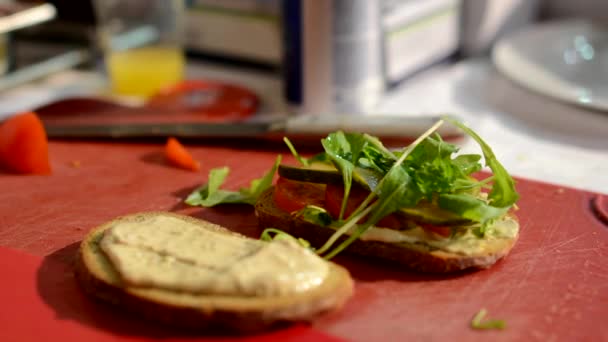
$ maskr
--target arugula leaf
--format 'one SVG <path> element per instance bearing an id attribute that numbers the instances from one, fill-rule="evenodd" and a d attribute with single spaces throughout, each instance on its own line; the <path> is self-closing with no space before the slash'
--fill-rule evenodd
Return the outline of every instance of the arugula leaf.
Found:
<path id="1" fill-rule="evenodd" d="M 462 217 L 481 223 L 481 228 L 478 233 L 483 236 L 486 226 L 495 219 L 505 214 L 509 209 L 509 207 L 498 208 L 490 205 L 478 198 L 468 194 L 439 194 L 437 202 L 440 208 L 459 214 Z"/>
<path id="2" fill-rule="evenodd" d="M 378 173 L 385 174 L 391 167 L 398 158 L 395 154 L 386 148 L 378 138 L 364 133 L 364 138 L 367 142 L 367 145 L 363 148 L 361 157 L 358 165 L 362 167 L 372 169 Z"/>
<path id="3" fill-rule="evenodd" d="M 352 184 L 352 176 L 354 168 L 364 147 L 367 143 L 362 134 L 350 133 L 345 134 L 342 130 L 328 135 L 327 137 L 321 140 L 322 145 L 327 155 L 332 161 L 336 167 L 342 174 L 344 186 L 344 195 L 339 216 L 339 219 L 342 219 L 345 211 Z"/>
<path id="4" fill-rule="evenodd" d="M 192 206 L 196 206 L 211 207 L 220 204 L 235 203 L 254 204 L 262 193 L 272 185 L 273 178 L 282 158 L 279 154 L 273 166 L 263 177 L 252 180 L 248 188 L 240 188 L 239 191 L 234 191 L 219 189 L 224 183 L 230 171 L 228 167 L 224 167 L 212 169 L 209 174 L 207 183 L 196 189 L 186 198 L 185 203 Z"/>
<path id="5" fill-rule="evenodd" d="M 405 171 L 403 167 L 396 166 L 389 171 L 382 180 L 374 192 L 378 196 L 377 205 L 367 221 L 374 225 L 384 217 L 404 207 L 414 207 L 422 198 L 422 194 L 418 187 L 409 174 Z"/>
<path id="6" fill-rule="evenodd" d="M 405 206 L 413 206 L 420 200 L 422 196 L 409 175 L 402 166 L 403 162 L 416 147 L 444 123 L 440 120 L 403 150 L 399 158 L 380 182 L 376 188 L 361 204 L 353 213 L 344 226 L 334 233 L 321 249 L 317 253 L 323 253 L 343 234 L 347 232 L 352 226 L 356 226 L 356 222 L 369 213 L 371 216 L 366 221 L 364 225 L 358 227 L 354 233 L 345 241 L 338 246 L 323 258 L 330 259 L 344 249 L 363 234 L 366 230 L 385 216 Z M 378 200 L 369 206 L 369 204 L 374 196 L 378 196 Z"/>
<path id="7" fill-rule="evenodd" d="M 451 161 L 459 168 L 463 175 L 469 175 L 473 173 L 481 170 L 481 166 L 478 162 L 481 160 L 481 156 L 476 154 L 464 154 L 458 156 Z"/>
<path id="8" fill-rule="evenodd" d="M 320 226 L 327 226 L 332 222 L 332 218 L 330 214 L 323 208 L 316 206 L 312 205 L 308 205 L 297 212 L 296 211 L 295 217 L 301 217 L 305 220 L 311 222 Z"/>
<path id="9" fill-rule="evenodd" d="M 463 130 L 479 144 L 482 150 L 486 164 L 492 170 L 494 177 L 494 183 L 488 197 L 492 206 L 499 207 L 508 207 L 514 204 L 518 200 L 519 195 L 515 189 L 515 183 L 513 179 L 504 168 L 500 162 L 496 158 L 491 148 L 471 129 L 460 122 L 451 118 L 447 117 L 443 119 L 448 121 Z"/>
<path id="10" fill-rule="evenodd" d="M 506 328 L 506 322 L 503 320 L 487 320 L 483 322 L 482 321 L 487 314 L 487 310 L 483 308 L 472 318 L 471 323 L 471 328 L 481 330 L 494 329 L 498 329 L 502 330 L 502 329 Z"/>
<path id="11" fill-rule="evenodd" d="M 319 163 L 332 164 L 330 159 L 325 152 L 321 152 L 309 158 L 308 161 L 311 164 L 315 163 Z"/>
<path id="12" fill-rule="evenodd" d="M 457 146 L 452 144 L 447 143 L 440 138 L 439 134 L 434 137 L 430 136 L 422 141 L 420 143 L 410 154 L 407 159 L 410 160 L 426 161 L 430 161 L 434 160 L 438 158 L 442 159 L 449 158 L 451 155 L 459 150 Z M 405 163 L 407 164 L 407 160 Z"/>
<path id="13" fill-rule="evenodd" d="M 408 168 L 410 173 L 427 200 L 432 201 L 436 194 L 441 193 L 450 193 L 455 191 L 457 186 L 462 187 L 461 180 L 467 180 L 470 173 L 482 168 L 478 161 L 482 156 L 467 155 L 469 157 L 457 158 L 451 159 L 451 155 L 459 150 L 457 146 L 444 142 L 438 134 L 436 137 L 429 137 L 420 143 L 405 160 L 404 163 Z M 465 184 L 468 186 L 475 183 L 469 181 Z"/>
<path id="14" fill-rule="evenodd" d="M 269 242 L 275 240 L 292 240 L 296 242 L 303 247 L 309 249 L 314 250 L 308 241 L 302 238 L 297 238 L 279 229 L 273 228 L 267 228 L 261 233 L 260 240 Z M 274 233 L 274 236 L 270 235 Z"/>
<path id="15" fill-rule="evenodd" d="M 278 155 L 273 166 L 263 177 L 256 179 L 252 180 L 249 188 L 240 189 L 240 191 L 249 197 L 249 203 L 254 205 L 259 196 L 266 190 L 272 186 L 273 179 L 277 169 L 281 161 L 281 155 Z"/>
<path id="16" fill-rule="evenodd" d="M 298 153 L 293 145 L 287 137 L 284 137 L 283 140 L 295 158 L 304 166 L 308 166 L 310 165 L 310 161 L 307 159 L 299 155 L 299 153 Z"/>
<path id="17" fill-rule="evenodd" d="M 204 184 L 195 190 L 186 198 L 185 203 L 194 206 L 201 206 L 210 207 L 222 203 L 238 203 L 242 201 L 243 197 L 241 193 L 221 190 L 219 188 L 224 182 L 229 172 L 229 167 L 214 168 L 209 172 L 208 183 Z"/>
<path id="18" fill-rule="evenodd" d="M 368 209 L 370 216 L 363 225 L 358 226 L 354 233 L 345 241 L 327 254 L 324 258 L 328 260 L 332 258 L 361 236 L 370 227 L 378 222 L 384 217 L 398 210 L 403 207 L 410 207 L 415 205 L 423 197 L 409 175 L 400 165 L 396 165 L 387 173 L 378 186 L 373 192 L 378 195 L 378 200 L 371 205 Z M 358 221 L 360 217 L 353 215 L 348 221 Z"/>

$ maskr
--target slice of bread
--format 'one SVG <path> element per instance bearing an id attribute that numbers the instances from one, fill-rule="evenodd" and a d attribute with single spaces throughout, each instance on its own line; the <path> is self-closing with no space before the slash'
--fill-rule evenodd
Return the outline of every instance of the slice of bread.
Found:
<path id="1" fill-rule="evenodd" d="M 459 271 L 471 268 L 487 268 L 491 266 L 498 260 L 507 255 L 515 244 L 519 234 L 511 238 L 505 238 L 488 241 L 483 253 L 468 255 L 444 251 L 422 243 L 409 243 L 405 242 L 395 243 L 356 240 L 344 250 L 346 252 L 389 261 L 399 264 L 410 270 L 428 273 L 445 273 Z M 294 217 L 276 206 L 273 199 L 274 188 L 270 188 L 260 196 L 255 208 L 260 227 L 265 228 L 272 227 L 280 229 L 296 237 L 303 238 L 310 242 L 312 246 L 319 248 L 331 237 L 335 230 L 313 224 L 302 219 Z M 518 225 L 517 217 L 510 215 L 504 218 Z M 334 246 L 345 240 L 343 235 Z"/>
<path id="2" fill-rule="evenodd" d="M 224 234 L 233 234 L 245 239 L 249 239 L 212 223 L 193 218 L 165 212 L 146 212 L 120 217 L 92 230 L 81 243 L 76 270 L 77 277 L 86 293 L 130 311 L 136 315 L 177 327 L 190 329 L 240 333 L 249 333 L 263 330 L 281 323 L 300 321 L 309 321 L 326 312 L 338 309 L 353 293 L 353 282 L 348 272 L 340 266 L 330 263 L 329 274 L 321 285 L 309 291 L 287 296 L 263 297 L 228 296 L 224 295 L 195 294 L 150 287 L 136 287 L 126 285 L 99 245 L 105 231 L 121 221 L 138 222 L 155 215 L 169 215 L 184 221 L 197 224 L 202 229 L 210 230 Z"/>

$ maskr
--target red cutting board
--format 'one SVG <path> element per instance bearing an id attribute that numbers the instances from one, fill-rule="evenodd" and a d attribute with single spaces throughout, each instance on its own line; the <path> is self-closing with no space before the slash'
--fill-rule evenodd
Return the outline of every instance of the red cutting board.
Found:
<path id="1" fill-rule="evenodd" d="M 50 151 L 53 174 L 49 176 L 24 176 L 0 174 L 0 245 L 8 248 L 0 248 L 0 272 L 5 280 L 0 282 L 0 340 L 14 341 L 39 340 L 42 335 L 51 340 L 79 341 L 88 340 L 106 341 L 168 339 L 173 341 L 192 340 L 192 336 L 182 336 L 178 332 L 151 326 L 121 312 L 90 301 L 78 291 L 71 274 L 71 263 L 79 240 L 93 227 L 120 215 L 146 210 L 167 210 L 200 217 L 256 237 L 260 233 L 251 207 L 237 205 L 210 209 L 185 207 L 182 199 L 194 188 L 205 181 L 208 169 L 226 165 L 232 168 L 227 187 L 236 188 L 263 174 L 273 164 L 278 150 L 283 152 L 285 162 L 294 162 L 283 147 L 274 151 L 256 151 L 254 146 L 205 146 L 191 147 L 192 154 L 203 164 L 201 172 L 195 173 L 168 167 L 163 161 L 161 144 L 73 142 L 51 142 Z M 490 269 L 451 276 L 429 276 L 400 271 L 398 267 L 346 256 L 339 257 L 337 261 L 349 269 L 356 280 L 356 294 L 341 311 L 321 318 L 310 327 L 300 326 L 252 338 L 256 340 L 293 339 L 316 340 L 333 336 L 353 341 L 432 340 L 475 340 L 608 341 L 608 330 L 603 322 L 608 315 L 608 229 L 593 213 L 591 202 L 602 195 L 519 179 L 521 238 L 509 256 Z M 482 308 L 488 309 L 489 316 L 506 320 L 507 328 L 501 331 L 476 331 L 469 328 L 471 317 Z"/>

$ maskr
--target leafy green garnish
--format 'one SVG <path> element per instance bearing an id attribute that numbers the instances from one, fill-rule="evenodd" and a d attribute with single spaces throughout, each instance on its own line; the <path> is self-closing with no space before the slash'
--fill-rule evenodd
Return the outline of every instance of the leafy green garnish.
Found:
<path id="1" fill-rule="evenodd" d="M 269 242 L 275 240 L 291 240 L 296 242 L 303 247 L 309 249 L 313 249 L 310 244 L 307 240 L 301 238 L 297 238 L 279 229 L 273 228 L 267 228 L 261 233 L 260 240 Z"/>
<path id="2" fill-rule="evenodd" d="M 355 164 L 358 160 L 362 150 L 367 142 L 361 134 L 346 133 L 339 131 L 334 133 L 329 134 L 326 138 L 321 140 L 323 146 L 327 155 L 342 174 L 344 187 L 344 195 L 339 216 L 341 220 L 345 211 L 352 183 L 352 177 Z"/>
<path id="3" fill-rule="evenodd" d="M 328 259 L 339 253 L 384 217 L 404 208 L 414 208 L 422 201 L 472 222 L 469 229 L 482 238 L 487 227 L 511 208 L 519 197 L 515 189 L 515 182 L 496 158 L 490 147 L 475 133 L 463 124 L 448 117 L 436 123 L 412 143 L 398 152 L 387 149 L 378 138 L 366 134 L 334 132 L 321 141 L 324 151 L 310 158 L 300 156 L 291 142 L 285 137 L 284 141 L 296 159 L 304 166 L 311 166 L 314 162 L 332 165 L 341 173 L 344 189 L 344 196 L 341 204 L 339 217 L 334 221 L 324 208 L 308 206 L 294 214 L 323 227 L 335 223 L 341 225 L 317 252 Z M 260 194 L 272 185 L 273 177 L 281 160 L 280 155 L 271 170 L 260 179 L 253 180 L 248 188 L 242 188 L 237 191 L 220 190 L 229 172 L 227 167 L 210 170 L 208 182 L 189 195 L 185 203 L 192 205 L 212 206 L 222 203 L 242 203 L 255 204 Z M 485 163 L 494 174 L 479 181 L 470 175 L 482 169 L 481 155 L 475 154 L 453 155 L 459 150 L 458 146 L 444 142 L 438 134 L 432 134 L 446 120 L 459 127 L 480 145 Z M 346 206 L 354 180 L 370 190 L 369 196 L 345 219 Z M 262 239 L 295 238 L 273 227 L 262 234 Z M 345 234 L 351 235 L 332 250 L 333 245 Z"/>
<path id="4" fill-rule="evenodd" d="M 462 217 L 481 223 L 481 228 L 476 232 L 482 237 L 485 231 L 485 227 L 495 219 L 505 214 L 509 209 L 509 207 L 500 208 L 489 205 L 484 201 L 474 196 L 467 194 L 441 194 L 438 198 L 438 207 L 457 213 Z"/>
<path id="5" fill-rule="evenodd" d="M 370 216 L 362 226 L 358 227 L 351 236 L 332 251 L 325 256 L 326 259 L 330 259 L 349 245 L 358 238 L 370 227 L 384 217 L 401 208 L 414 206 L 422 197 L 406 171 L 402 166 L 403 162 L 418 145 L 438 128 L 444 122 L 440 120 L 401 152 L 399 159 L 393 165 L 378 185 L 353 213 L 344 226 L 333 234 L 323 247 L 319 249 L 319 253 L 325 252 L 341 235 L 345 233 L 363 217 L 363 213 L 367 212 Z M 378 197 L 377 201 L 370 205 L 370 203 L 376 195 Z"/>
<path id="6" fill-rule="evenodd" d="M 482 139 L 466 126 L 449 118 L 445 118 L 472 136 L 482 149 L 486 163 L 495 174 L 479 182 L 470 175 L 482 169 L 480 155 L 468 154 L 452 157 L 459 150 L 457 146 L 444 142 L 438 134 L 431 136 L 443 121 L 437 123 L 402 151 L 392 152 L 385 148 L 377 138 L 363 134 L 364 139 L 367 143 L 362 146 L 359 159 L 349 157 L 344 151 L 350 151 L 349 141 L 359 141 L 352 139 L 340 139 L 340 135 L 336 133 L 336 144 L 324 144 L 326 153 L 348 160 L 347 166 L 342 168 L 342 172 L 358 172 L 362 174 L 361 170 L 368 170 L 373 173 L 383 175 L 377 184 L 369 184 L 370 194 L 323 246 L 317 252 L 326 253 L 325 258 L 330 259 L 362 235 L 368 229 L 386 216 L 402 208 L 414 207 L 423 199 L 468 220 L 479 223 L 470 227 L 476 235 L 483 237 L 487 226 L 506 213 L 518 198 L 514 185 L 514 181 L 495 157 L 491 149 Z M 329 250 L 340 236 L 350 231 L 350 236 L 333 250 Z M 493 182 L 487 201 L 479 196 L 479 192 Z M 358 177 L 365 180 L 370 177 Z M 349 185 L 345 183 L 345 191 Z"/>
<path id="7" fill-rule="evenodd" d="M 185 201 L 188 205 L 196 206 L 211 207 L 220 204 L 234 203 L 255 204 L 260 195 L 267 189 L 272 186 L 273 178 L 281 161 L 281 157 L 279 154 L 273 166 L 263 177 L 252 180 L 249 187 L 245 188 L 241 188 L 237 191 L 224 190 L 220 188 L 224 183 L 229 171 L 229 167 L 224 167 L 212 169 L 209 173 L 208 182 L 195 190 L 189 195 Z"/>
<path id="8" fill-rule="evenodd" d="M 283 140 L 286 145 L 295 158 L 304 166 L 309 166 L 311 162 L 307 159 L 299 155 L 299 154 L 291 142 L 287 137 L 284 137 Z"/>
<path id="9" fill-rule="evenodd" d="M 471 323 L 471 328 L 480 330 L 497 329 L 503 330 L 502 329 L 506 328 L 506 322 L 503 320 L 499 320 L 495 319 L 483 321 L 483 320 L 487 314 L 487 310 L 483 308 L 472 318 Z"/>
<path id="10" fill-rule="evenodd" d="M 313 205 L 308 205 L 294 214 L 294 216 L 298 217 L 302 217 L 306 221 L 313 223 L 320 226 L 326 226 L 332 223 L 332 218 L 330 214 L 323 208 Z"/>
<path id="11" fill-rule="evenodd" d="M 416 184 L 427 200 L 432 200 L 434 195 L 438 193 L 447 193 L 454 192 L 455 180 L 466 178 L 472 171 L 480 168 L 479 163 L 466 164 L 464 159 L 457 162 L 450 158 L 452 154 L 458 151 L 458 148 L 454 145 L 446 143 L 438 136 L 435 138 L 429 137 L 420 143 L 404 161 L 404 165 L 408 170 Z"/>
<path id="12" fill-rule="evenodd" d="M 471 129 L 460 122 L 451 118 L 446 117 L 445 120 L 455 125 L 461 129 L 474 139 L 481 147 L 485 160 L 487 166 L 489 166 L 493 173 L 494 177 L 494 183 L 492 189 L 489 194 L 488 198 L 492 206 L 497 207 L 508 207 L 512 205 L 518 200 L 519 196 L 515 189 L 515 182 L 495 156 L 491 148 Z"/>

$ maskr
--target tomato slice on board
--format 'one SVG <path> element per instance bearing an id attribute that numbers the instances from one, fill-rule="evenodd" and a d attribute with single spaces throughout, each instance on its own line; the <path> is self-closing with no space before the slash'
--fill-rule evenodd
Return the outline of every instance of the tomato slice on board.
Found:
<path id="1" fill-rule="evenodd" d="M 286 212 L 292 212 L 300 210 L 308 205 L 316 205 L 322 207 L 324 206 L 325 189 L 325 185 L 290 180 L 282 177 L 279 177 L 275 186 L 274 194 L 273 194 L 275 205 Z"/>

